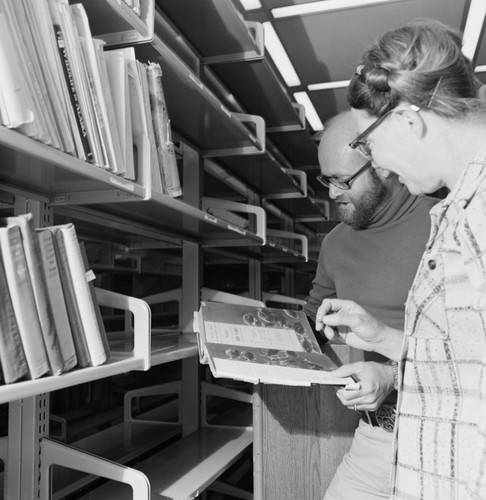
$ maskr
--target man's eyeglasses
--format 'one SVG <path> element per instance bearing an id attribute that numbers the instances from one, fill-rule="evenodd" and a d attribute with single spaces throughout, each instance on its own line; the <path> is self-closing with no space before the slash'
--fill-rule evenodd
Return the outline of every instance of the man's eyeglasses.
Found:
<path id="1" fill-rule="evenodd" d="M 368 127 L 353 140 L 349 145 L 350 148 L 355 149 L 361 153 L 366 159 L 371 160 L 372 158 L 371 150 L 367 141 L 366 137 L 372 132 L 391 114 L 394 109 L 392 109 L 387 112 L 379 117 Z"/>
<path id="2" fill-rule="evenodd" d="M 351 183 L 360 175 L 372 166 L 372 162 L 369 161 L 355 173 L 347 178 L 343 179 L 336 177 L 329 177 L 322 175 L 316 176 L 316 179 L 323 185 L 328 188 L 334 186 L 342 190 L 349 190 L 351 187 Z"/>

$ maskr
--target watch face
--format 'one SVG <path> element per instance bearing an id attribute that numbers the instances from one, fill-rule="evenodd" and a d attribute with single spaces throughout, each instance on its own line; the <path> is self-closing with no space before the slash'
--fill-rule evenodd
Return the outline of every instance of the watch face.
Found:
<path id="1" fill-rule="evenodd" d="M 378 425 L 383 429 L 388 432 L 393 432 L 395 422 L 396 414 L 396 410 L 395 406 L 390 405 L 386 404 L 382 404 L 375 412 Z"/>

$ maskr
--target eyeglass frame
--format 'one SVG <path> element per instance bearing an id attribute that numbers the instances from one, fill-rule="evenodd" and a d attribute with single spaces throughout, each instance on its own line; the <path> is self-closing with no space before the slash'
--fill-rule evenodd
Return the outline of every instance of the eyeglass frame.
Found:
<path id="1" fill-rule="evenodd" d="M 369 160 L 356 172 L 350 176 L 344 179 L 340 179 L 335 177 L 328 177 L 321 174 L 321 175 L 316 176 L 316 180 L 328 189 L 331 185 L 339 189 L 343 190 L 347 190 L 351 189 L 351 184 L 355 179 L 372 166 L 372 162 L 373 161 Z"/>
<path id="2" fill-rule="evenodd" d="M 352 141 L 348 145 L 351 149 L 356 150 L 363 156 L 368 160 L 372 161 L 372 155 L 364 149 L 367 145 L 367 141 L 363 141 L 364 137 L 365 138 L 377 128 L 390 114 L 394 112 L 398 108 L 394 107 L 380 116 L 374 121 L 362 132 Z M 410 106 L 411 110 L 416 112 L 420 111 L 420 107 L 412 104 L 408 106 Z M 433 94 L 431 100 L 435 94 L 435 89 Z"/>
<path id="3" fill-rule="evenodd" d="M 372 158 L 371 153 L 369 153 L 364 149 L 367 145 L 367 141 L 363 141 L 366 137 L 376 129 L 396 108 L 393 108 L 380 116 L 374 121 L 362 132 L 352 141 L 348 145 L 351 149 L 356 150 L 363 156 L 370 161 Z"/>

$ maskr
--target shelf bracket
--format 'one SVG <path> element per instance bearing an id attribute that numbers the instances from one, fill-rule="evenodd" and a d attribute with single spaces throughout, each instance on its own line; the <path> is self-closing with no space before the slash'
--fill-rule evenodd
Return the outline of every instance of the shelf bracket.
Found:
<path id="1" fill-rule="evenodd" d="M 288 199 L 303 198 L 307 197 L 307 177 L 305 172 L 296 169 L 282 168 L 284 173 L 291 178 L 294 184 L 297 188 L 299 192 L 287 193 L 277 193 L 263 196 L 266 200 L 277 199 Z"/>
<path id="2" fill-rule="evenodd" d="M 40 486 L 41 500 L 48 500 L 50 497 L 50 472 L 49 470 L 52 465 L 57 465 L 81 471 L 101 477 L 128 484 L 133 488 L 133 500 L 150 500 L 151 496 L 150 488 L 150 484 L 147 477 L 141 472 L 136 470 L 96 456 L 50 439 L 44 438 L 41 442 L 41 479 Z"/>
<path id="3" fill-rule="evenodd" d="M 273 229 L 267 229 L 268 242 L 270 244 L 272 239 L 291 239 L 295 240 L 300 241 L 301 245 L 301 253 L 304 257 L 306 262 L 308 261 L 308 240 L 306 236 L 301 234 L 285 231 Z"/>
<path id="4" fill-rule="evenodd" d="M 202 209 L 208 213 L 224 220 L 224 216 L 221 212 L 227 212 L 230 217 L 231 212 L 239 212 L 247 214 L 253 214 L 255 217 L 255 229 L 254 233 L 263 240 L 264 245 L 266 241 L 266 211 L 261 207 L 225 200 L 207 197 L 202 197 Z M 230 226 L 232 226 L 231 221 L 226 221 Z"/>
<path id="5" fill-rule="evenodd" d="M 272 133 L 286 132 L 299 131 L 305 130 L 306 119 L 305 114 L 305 108 L 303 104 L 297 103 L 291 103 L 291 104 L 295 111 L 298 117 L 298 123 L 291 125 L 284 125 L 271 127 L 267 127 L 267 132 Z"/>
<path id="6" fill-rule="evenodd" d="M 149 370 L 151 362 L 151 345 L 150 341 L 151 325 L 151 313 L 150 308 L 146 302 L 140 299 L 97 288 L 96 289 L 96 296 L 100 305 L 107 307 L 124 310 L 128 310 L 132 312 L 134 319 L 134 333 L 133 356 L 143 360 L 143 370 Z"/>
<path id="7" fill-rule="evenodd" d="M 255 145 L 243 145 L 230 148 L 225 148 L 201 151 L 202 158 L 234 155 L 240 155 L 261 154 L 265 153 L 266 141 L 265 137 L 266 131 L 266 127 L 264 119 L 260 116 L 243 113 L 231 112 L 227 110 L 222 106 L 223 111 L 235 119 L 242 124 L 247 124 L 250 126 L 245 128 L 248 132 L 248 137 Z"/>
<path id="8" fill-rule="evenodd" d="M 220 64 L 259 60 L 263 59 L 265 55 L 264 38 L 264 31 L 263 26 L 260 22 L 247 21 L 243 21 L 248 30 L 249 35 L 255 44 L 255 50 L 247 50 L 236 53 L 205 57 L 201 59 L 201 62 L 206 65 Z"/>

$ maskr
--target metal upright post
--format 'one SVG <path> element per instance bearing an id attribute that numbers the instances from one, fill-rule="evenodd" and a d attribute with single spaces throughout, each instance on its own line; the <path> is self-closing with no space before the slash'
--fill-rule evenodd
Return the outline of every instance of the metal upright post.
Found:
<path id="1" fill-rule="evenodd" d="M 193 332 L 193 312 L 199 308 L 200 294 L 202 283 L 202 252 L 199 244 L 187 241 L 183 241 L 182 246 L 182 288 L 183 292 L 182 301 L 182 334 Z M 182 360 L 182 428 L 183 436 L 196 431 L 199 425 L 200 375 L 200 368 L 197 356 Z M 184 184 L 184 201 L 199 208 L 202 191 L 202 167 L 200 155 L 193 149 L 183 144 L 183 179 L 191 179 Z"/>
<path id="2" fill-rule="evenodd" d="M 48 436 L 49 430 L 49 394 L 41 394 L 13 402 L 9 404 L 7 469 L 5 490 L 6 498 L 11 499 L 30 499 L 34 500 L 40 498 L 40 443 L 41 439 Z M 45 202 L 18 195 L 15 197 L 14 210 L 15 214 L 32 213 L 36 227 L 44 226 L 52 224 L 52 211 Z"/>

